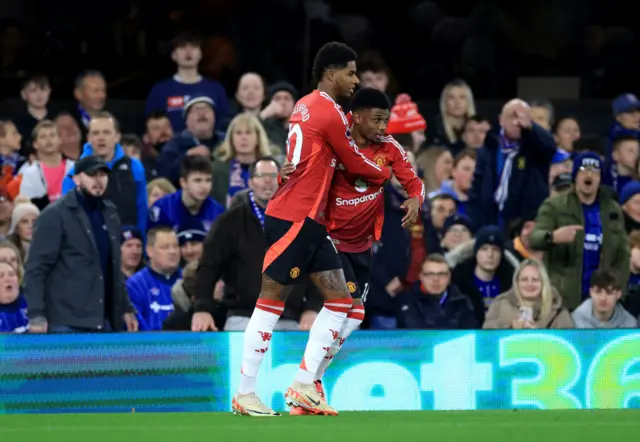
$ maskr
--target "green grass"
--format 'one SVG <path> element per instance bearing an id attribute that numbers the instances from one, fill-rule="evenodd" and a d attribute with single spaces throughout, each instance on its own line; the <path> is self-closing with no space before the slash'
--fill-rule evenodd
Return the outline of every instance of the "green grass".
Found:
<path id="1" fill-rule="evenodd" d="M 311 416 L 291 417 L 287 415 L 277 418 L 254 418 L 234 416 L 229 413 L 87 414 L 47 415 L 0 415 L 0 441 L 5 442 L 242 442 L 287 442 L 291 441 L 310 442 L 349 442 L 353 441 L 374 442 L 454 442 L 458 441 L 481 442 L 599 442 L 606 440 L 636 440 L 640 431 L 640 410 L 581 411 L 502 411 L 458 412 L 345 412 L 337 417 L 321 417 Z"/>

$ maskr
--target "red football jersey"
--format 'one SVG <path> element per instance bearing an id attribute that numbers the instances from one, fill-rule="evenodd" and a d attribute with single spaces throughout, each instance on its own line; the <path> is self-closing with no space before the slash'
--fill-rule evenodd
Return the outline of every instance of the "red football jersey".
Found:
<path id="1" fill-rule="evenodd" d="M 361 154 L 351 136 L 346 118 L 342 109 L 328 94 L 316 90 L 297 102 L 290 119 L 290 127 L 287 145 L 287 159 L 297 167 L 283 186 L 279 187 L 268 204 L 266 214 L 277 218 L 294 222 L 301 221 L 308 217 L 324 223 L 328 193 L 333 177 L 336 165 L 339 161 L 349 171 L 379 184 L 390 178 L 390 171 L 385 167 L 378 165 Z"/>
<path id="2" fill-rule="evenodd" d="M 339 165 L 330 190 L 328 212 L 326 225 L 337 249 L 346 253 L 358 253 L 371 249 L 372 241 L 380 239 L 384 217 L 384 204 L 383 187 L 379 184 L 375 184 L 356 174 L 348 173 Z M 392 166 L 393 173 L 406 190 L 410 198 L 419 197 L 421 206 L 425 197 L 425 190 L 424 185 L 409 162 L 405 151 L 393 137 L 385 136 L 380 145 L 372 145 L 362 149 L 361 153 L 381 167 Z"/>

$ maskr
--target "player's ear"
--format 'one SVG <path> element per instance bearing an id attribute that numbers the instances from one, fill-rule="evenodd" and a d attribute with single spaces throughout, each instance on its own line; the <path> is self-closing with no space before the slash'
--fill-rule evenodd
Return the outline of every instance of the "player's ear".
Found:
<path id="1" fill-rule="evenodd" d="M 360 112 L 352 112 L 353 122 L 357 124 L 361 124 L 362 120 L 362 116 Z"/>

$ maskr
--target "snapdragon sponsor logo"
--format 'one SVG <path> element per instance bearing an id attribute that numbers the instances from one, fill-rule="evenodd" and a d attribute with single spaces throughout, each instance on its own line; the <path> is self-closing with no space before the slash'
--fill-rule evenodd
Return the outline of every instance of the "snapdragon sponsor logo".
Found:
<path id="1" fill-rule="evenodd" d="M 336 198 L 336 206 L 357 206 L 360 204 L 376 200 L 383 192 L 384 190 L 381 186 L 378 191 L 372 194 L 366 195 L 361 197 L 350 199 Z"/>

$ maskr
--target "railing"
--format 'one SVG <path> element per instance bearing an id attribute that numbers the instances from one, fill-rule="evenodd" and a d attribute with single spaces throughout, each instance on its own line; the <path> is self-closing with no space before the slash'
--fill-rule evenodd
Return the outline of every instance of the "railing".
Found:
<path id="1" fill-rule="evenodd" d="M 596 408 L 640 408 L 640 330 L 568 331 L 441 331 L 358 332 L 351 336 L 330 367 L 324 380 L 330 404 L 340 410 L 416 410 L 540 408 L 549 409 Z M 0 335 L 0 413 L 211 411 L 229 411 L 231 399 L 236 389 L 243 349 L 243 333 L 152 333 L 80 335 Z M 259 376 L 257 393 L 275 409 L 284 410 L 283 394 L 294 378 L 309 334 L 300 332 L 279 332 L 274 335 Z"/>

